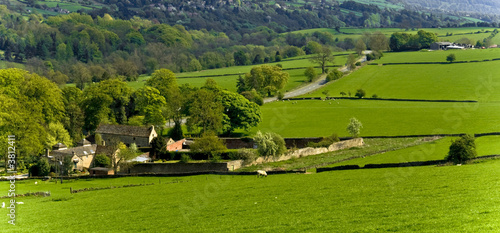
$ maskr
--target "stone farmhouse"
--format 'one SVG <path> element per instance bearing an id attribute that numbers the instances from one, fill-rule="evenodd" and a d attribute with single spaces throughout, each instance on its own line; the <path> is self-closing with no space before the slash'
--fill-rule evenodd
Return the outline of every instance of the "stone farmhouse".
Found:
<path id="1" fill-rule="evenodd" d="M 101 135 L 104 142 L 109 142 L 113 137 L 124 143 L 125 145 L 130 146 L 130 144 L 135 143 L 139 147 L 149 147 L 151 142 L 157 135 L 156 130 L 155 132 L 154 126 L 148 127 L 135 126 L 121 125 L 116 125 L 102 124 L 97 128 L 96 133 Z"/>
<path id="2" fill-rule="evenodd" d="M 82 171 L 85 169 L 89 169 L 96 153 L 97 144 L 92 144 L 85 139 L 79 142 L 77 147 L 69 148 L 65 145 L 61 143 L 56 144 L 52 147 L 52 151 L 47 150 L 46 156 L 48 157 L 49 161 L 53 164 L 57 164 L 61 161 L 64 161 L 64 157 L 70 156 L 73 163 L 73 170 L 77 170 Z"/>

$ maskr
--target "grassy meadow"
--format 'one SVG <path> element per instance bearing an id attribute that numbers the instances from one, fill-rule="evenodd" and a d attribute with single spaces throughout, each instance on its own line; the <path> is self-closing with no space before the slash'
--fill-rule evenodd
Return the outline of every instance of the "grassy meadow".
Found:
<path id="1" fill-rule="evenodd" d="M 300 231 L 329 232 L 334 231 L 353 232 L 400 231 L 437 232 L 494 232 L 500 228 L 500 201 L 499 196 L 500 182 L 497 178 L 500 174 L 500 160 L 488 160 L 484 162 L 461 166 L 396 168 L 325 172 L 316 174 L 299 174 L 273 175 L 259 179 L 254 176 L 228 176 L 206 175 L 176 178 L 132 177 L 124 178 L 70 181 L 60 184 L 38 180 L 38 185 L 34 184 L 35 180 L 17 181 L 17 193 L 25 193 L 29 191 L 51 191 L 53 196 L 17 198 L 25 204 L 17 206 L 17 223 L 15 227 L 7 224 L 7 209 L 0 209 L 1 219 L 0 232 L 59 232 L 64 229 L 85 229 L 89 231 L 132 232 L 158 232 L 166 229 L 170 232 L 296 232 Z M 69 188 L 79 189 L 91 187 L 106 187 L 130 184 L 154 183 L 154 185 L 93 191 L 70 194 Z M 8 182 L 1 182 L 0 187 L 4 191 L 8 186 Z M 184 182 L 170 184 L 175 178 Z"/>
<path id="2" fill-rule="evenodd" d="M 480 61 L 496 59 L 500 59 L 500 49 L 469 49 L 467 50 L 451 50 L 443 51 L 445 50 L 435 51 L 426 51 L 404 52 L 391 52 L 385 53 L 383 58 L 374 62 L 379 64 L 390 63 L 395 63 L 408 62 L 412 63 L 425 62 L 447 62 L 446 59 L 447 56 L 452 53 L 456 55 L 456 61 Z"/>
<path id="3" fill-rule="evenodd" d="M 323 96 L 322 91 L 329 90 L 330 96 L 340 96 L 340 92 L 351 92 L 353 97 L 357 89 L 362 89 L 366 91 L 366 97 L 370 97 L 374 94 L 381 98 L 395 98 L 416 99 L 439 100 L 466 100 L 489 101 L 500 101 L 500 93 L 496 91 L 500 84 L 500 76 L 497 75 L 500 71 L 500 61 L 491 61 L 487 62 L 479 62 L 460 64 L 392 65 L 382 66 L 370 65 L 320 89 L 305 96 Z M 421 55 L 419 51 L 411 55 Z M 392 54 L 387 54 L 388 60 Z"/>
<path id="4" fill-rule="evenodd" d="M 361 136 L 385 136 L 466 133 L 480 133 L 500 131 L 500 124 L 498 120 L 500 113 L 500 106 L 499 102 L 477 103 L 445 103 L 411 102 L 382 101 L 368 100 L 339 100 L 333 101 L 307 100 L 268 103 L 261 107 L 263 121 L 258 128 L 253 129 L 248 133 L 253 134 L 259 130 L 266 132 L 272 131 L 287 137 L 311 137 L 328 136 L 335 132 L 340 136 L 349 136 L 346 130 L 350 117 L 355 117 L 362 122 Z"/>

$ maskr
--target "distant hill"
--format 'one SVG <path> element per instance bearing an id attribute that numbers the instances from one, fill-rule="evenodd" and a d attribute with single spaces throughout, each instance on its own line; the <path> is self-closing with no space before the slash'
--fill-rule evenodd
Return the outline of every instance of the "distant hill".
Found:
<path id="1" fill-rule="evenodd" d="M 500 1 L 496 0 L 402 0 L 407 4 L 424 8 L 428 10 L 436 10 L 444 12 L 453 12 L 476 13 L 487 14 L 500 15 Z"/>

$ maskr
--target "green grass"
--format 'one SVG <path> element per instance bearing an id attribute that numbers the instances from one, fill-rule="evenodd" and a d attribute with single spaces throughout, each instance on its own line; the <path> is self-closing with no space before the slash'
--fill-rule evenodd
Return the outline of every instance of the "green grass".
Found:
<path id="1" fill-rule="evenodd" d="M 496 75 L 500 72 L 500 61 L 492 61 L 490 62 L 484 62 L 460 64 L 441 64 L 419 65 L 397 65 L 379 66 L 369 65 L 336 82 L 330 84 L 306 96 L 323 96 L 321 93 L 325 90 L 329 90 L 331 96 L 339 96 L 342 91 L 346 93 L 351 92 L 353 96 L 357 89 L 362 89 L 366 91 L 368 98 L 375 94 L 382 98 L 428 99 L 433 100 L 445 99 L 454 100 L 500 101 L 500 93 L 496 91 L 500 83 L 500 76 Z M 414 55 L 425 54 L 424 52 L 412 54 Z M 401 63 L 406 61 L 402 56 Z M 443 59 L 447 53 L 442 53 Z"/>
<path id="2" fill-rule="evenodd" d="M 335 132 L 340 136 L 348 136 L 346 130 L 350 117 L 355 117 L 361 121 L 363 125 L 360 136 L 382 136 L 417 135 L 463 133 L 479 133 L 500 131 L 500 126 L 498 119 L 500 112 L 500 103 L 496 102 L 486 103 L 439 103 L 417 102 L 376 101 L 368 100 L 340 100 L 336 101 L 302 100 L 293 105 L 294 101 L 276 102 L 266 104 L 261 107 L 263 121 L 258 128 L 253 128 L 248 134 L 253 134 L 259 130 L 266 132 L 275 132 L 285 137 L 309 137 L 328 136 Z"/>
<path id="3" fill-rule="evenodd" d="M 392 169 L 372 169 L 360 171 L 338 171 L 307 175 L 273 175 L 259 179 L 254 176 L 204 176 L 182 177 L 183 183 L 165 184 L 177 178 L 157 178 L 137 177 L 68 182 L 63 185 L 38 181 L 39 185 L 34 185 L 34 181 L 18 181 L 17 189 L 20 194 L 30 191 L 51 191 L 52 196 L 43 198 L 18 198 L 26 204 L 17 206 L 17 226 L 7 225 L 7 209 L 0 209 L 1 232 L 59 232 L 71 229 L 83 229 L 90 232 L 158 232 L 166 229 L 170 232 L 372 232 L 380 231 L 457 232 L 496 232 L 500 227 L 499 189 L 500 160 L 491 160 L 482 163 L 462 166 L 396 168 Z M 152 183 L 156 185 L 69 194 L 69 188 L 99 187 L 141 182 Z M 0 182 L 1 190 L 7 190 L 8 182 Z"/>
<path id="4" fill-rule="evenodd" d="M 25 69 L 25 65 L 23 64 L 12 62 L 4 61 L 0 61 L 0 69 L 14 68 Z"/>
<path id="5" fill-rule="evenodd" d="M 489 60 L 493 59 L 500 58 L 500 50 L 496 49 L 468 49 L 466 50 L 452 50 L 442 51 L 444 50 L 436 51 L 427 51 L 405 52 L 399 52 L 385 53 L 383 58 L 374 62 L 379 64 L 390 63 L 413 62 L 447 62 L 446 59 L 447 56 L 452 53 L 456 55 L 456 61 L 474 61 L 472 60 L 482 61 L 487 59 Z"/>

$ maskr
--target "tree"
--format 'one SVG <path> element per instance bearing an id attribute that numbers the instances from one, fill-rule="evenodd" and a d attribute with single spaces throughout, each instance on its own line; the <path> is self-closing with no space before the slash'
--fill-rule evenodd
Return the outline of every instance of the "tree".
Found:
<path id="1" fill-rule="evenodd" d="M 119 142 L 118 149 L 115 154 L 112 158 L 112 164 L 114 172 L 114 174 L 117 174 L 118 170 L 118 168 L 127 162 L 127 161 L 132 159 L 136 157 L 137 151 L 132 148 L 128 148 L 126 145 L 121 142 Z"/>
<path id="2" fill-rule="evenodd" d="M 224 126 L 221 128 L 226 129 L 224 133 L 228 134 L 238 128 L 245 130 L 258 126 L 261 121 L 261 112 L 259 106 L 255 103 L 248 100 L 243 96 L 239 94 L 224 90 L 222 90 L 219 94 L 218 98 L 222 105 L 223 109 L 223 117 L 224 121 L 223 122 Z"/>
<path id="3" fill-rule="evenodd" d="M 157 70 L 152 74 L 151 78 L 146 81 L 146 86 L 148 86 L 156 88 L 165 99 L 167 103 L 172 99 L 173 91 L 174 93 L 178 89 L 177 80 L 174 73 L 171 71 L 167 69 L 159 69 L 161 70 Z"/>
<path id="4" fill-rule="evenodd" d="M 366 45 L 363 41 L 362 39 L 358 39 L 355 46 L 355 50 L 359 57 L 360 56 L 361 56 L 366 49 L 367 49 Z"/>
<path id="5" fill-rule="evenodd" d="M 325 90 L 321 93 L 326 96 L 325 97 L 327 100 L 329 96 L 329 90 Z"/>
<path id="6" fill-rule="evenodd" d="M 228 149 L 227 148 L 222 140 L 220 139 L 215 135 L 211 133 L 206 133 L 208 134 L 203 134 L 203 136 L 199 138 L 194 140 L 194 142 L 190 147 L 191 151 L 193 152 L 202 153 L 207 155 L 213 157 L 217 156 L 218 152 L 219 152 L 223 151 Z"/>
<path id="7" fill-rule="evenodd" d="M 147 86 L 137 90 L 135 94 L 136 96 L 135 100 L 135 104 L 136 110 L 140 112 L 140 114 L 144 114 L 144 125 L 152 124 L 162 128 L 166 122 L 163 116 L 163 110 L 166 104 L 165 99 L 156 88 Z"/>
<path id="8" fill-rule="evenodd" d="M 362 89 L 358 89 L 356 92 L 355 96 L 361 99 L 362 98 L 366 95 L 366 92 Z"/>
<path id="9" fill-rule="evenodd" d="M 448 62 L 453 63 L 456 59 L 456 58 L 455 54 L 449 54 L 446 59 Z"/>
<path id="10" fill-rule="evenodd" d="M 240 75 L 239 75 L 237 83 L 237 92 L 240 93 L 241 93 L 247 90 L 245 84 L 245 79 Z"/>
<path id="11" fill-rule="evenodd" d="M 433 43 L 438 41 L 438 38 L 436 34 L 431 32 L 427 32 L 423 30 L 419 30 L 417 34 L 419 43 L 420 44 L 420 48 L 430 48 L 430 45 Z"/>
<path id="12" fill-rule="evenodd" d="M 68 132 L 61 123 L 57 122 L 58 123 L 49 123 L 47 131 L 47 137 L 45 146 L 49 148 L 58 143 L 62 143 L 68 146 L 74 145 L 73 144 L 73 142 Z"/>
<path id="13" fill-rule="evenodd" d="M 308 83 L 309 82 L 313 82 L 312 81 L 317 75 L 315 70 L 314 67 L 308 67 L 304 72 L 304 74 L 307 78 Z"/>
<path id="14" fill-rule="evenodd" d="M 326 81 L 329 82 L 331 81 L 340 79 L 340 78 L 345 74 L 337 69 L 332 70 L 334 71 L 329 72 L 329 73 L 326 78 Z"/>
<path id="15" fill-rule="evenodd" d="M 320 51 L 316 54 L 310 57 L 310 61 L 313 63 L 317 64 L 321 67 L 322 71 L 323 75 L 324 74 L 326 69 L 325 68 L 329 63 L 333 63 L 334 61 L 334 57 L 332 54 L 332 52 L 328 46 L 323 46 Z"/>
<path id="16" fill-rule="evenodd" d="M 274 157 L 278 157 L 285 153 L 287 149 L 286 146 L 284 139 L 279 135 L 275 133 L 270 132 L 263 134 L 259 131 L 256 134 L 253 139 L 257 146 L 260 155 L 266 157 L 270 156 Z"/>
<path id="17" fill-rule="evenodd" d="M 347 131 L 352 137 L 356 138 L 358 137 L 360 133 L 360 129 L 363 127 L 361 122 L 356 119 L 354 117 L 350 119 L 350 123 L 348 124 Z"/>
<path id="18" fill-rule="evenodd" d="M 190 105 L 188 110 L 190 118 L 189 116 L 186 123 L 188 127 L 188 130 L 192 131 L 197 129 L 201 129 L 201 133 L 225 131 L 227 129 L 223 129 L 223 112 L 224 108 L 220 101 L 217 101 L 217 98 L 214 92 L 204 89 L 200 89 L 194 94 L 192 100 L 191 98 Z"/>
<path id="19" fill-rule="evenodd" d="M 321 52 L 322 46 L 318 42 L 314 41 L 309 41 L 305 47 L 304 49 L 306 54 L 315 54 L 319 52 Z"/>
<path id="20" fill-rule="evenodd" d="M 76 83 L 76 87 L 80 89 L 80 90 L 84 90 L 85 84 L 90 83 L 92 77 L 90 72 L 87 68 L 86 66 L 81 63 L 77 63 L 71 67 L 71 71 L 70 72 L 72 80 Z"/>
<path id="21" fill-rule="evenodd" d="M 289 79 L 289 75 L 287 72 L 283 72 L 281 67 L 276 66 L 263 65 L 257 66 L 252 68 L 250 72 L 245 75 L 245 86 L 250 89 L 254 88 L 257 92 L 266 93 L 270 96 L 277 91 L 281 89 L 285 86 Z"/>
<path id="22" fill-rule="evenodd" d="M 32 166 L 29 168 L 31 176 L 46 176 L 49 174 L 50 170 L 50 165 L 48 159 L 44 157 L 38 157 L 36 163 Z"/>
<path id="23" fill-rule="evenodd" d="M 474 136 L 466 134 L 467 135 L 463 135 L 459 138 L 454 141 L 453 140 L 451 145 L 450 145 L 448 154 L 445 159 L 456 164 L 460 164 L 476 157 L 477 155 L 476 149 L 475 140 Z"/>
<path id="24" fill-rule="evenodd" d="M 241 51 L 238 51 L 233 54 L 234 60 L 236 66 L 243 65 L 247 65 L 248 63 L 248 58 L 244 51 L 240 50 Z"/>
<path id="25" fill-rule="evenodd" d="M 343 90 L 342 92 L 341 90 L 340 95 L 344 96 L 347 95 Z"/>
<path id="26" fill-rule="evenodd" d="M 160 154 L 166 150 L 166 143 L 165 139 L 162 135 L 158 135 L 158 136 L 152 139 L 151 144 L 150 157 L 154 160 L 158 159 Z"/>
<path id="27" fill-rule="evenodd" d="M 347 62 L 347 67 L 351 70 L 355 69 L 356 67 L 355 63 L 356 63 L 357 60 L 354 54 L 350 54 L 348 57 Z"/>
<path id="28" fill-rule="evenodd" d="M 111 163 L 111 159 L 107 156 L 104 154 L 97 154 L 94 160 L 94 167 L 110 167 Z"/>

